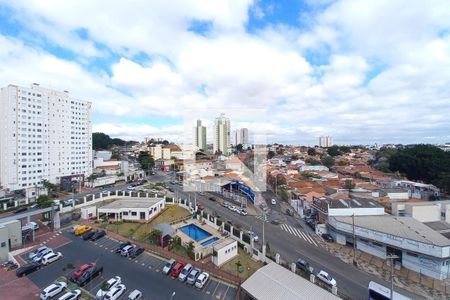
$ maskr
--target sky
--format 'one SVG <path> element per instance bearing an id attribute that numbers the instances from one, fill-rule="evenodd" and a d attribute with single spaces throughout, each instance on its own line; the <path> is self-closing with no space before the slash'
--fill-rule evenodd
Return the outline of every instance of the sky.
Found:
<path id="1" fill-rule="evenodd" d="M 250 132 L 264 128 L 268 142 L 301 145 L 317 145 L 319 135 L 330 135 L 337 144 L 410 143 L 450 143 L 450 12 L 448 0 L 387 0 L 371 1 L 349 0 L 276 0 L 211 0 L 123 1 L 101 0 L 94 1 L 0 0 L 0 86 L 11 84 L 27 86 L 34 82 L 59 90 L 69 90 L 72 96 L 93 102 L 93 130 L 126 139 L 141 140 L 145 137 L 162 137 L 175 141 L 182 140 L 186 115 L 196 111 L 242 111 L 256 109 L 265 111 L 265 118 L 259 122 L 231 121 L 234 128 L 248 124 Z M 207 114 L 211 123 L 216 115 Z"/>

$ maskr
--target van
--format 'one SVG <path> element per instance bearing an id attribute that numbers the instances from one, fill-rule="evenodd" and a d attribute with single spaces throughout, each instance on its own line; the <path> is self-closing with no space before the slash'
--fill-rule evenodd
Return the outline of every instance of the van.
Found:
<path id="1" fill-rule="evenodd" d="M 127 299 L 130 300 L 138 300 L 142 299 L 142 293 L 138 290 L 136 289 L 132 291 L 129 295 Z"/>
<path id="2" fill-rule="evenodd" d="M 74 232 L 76 236 L 77 235 L 78 236 L 82 234 L 91 230 L 92 230 L 92 227 L 91 226 L 87 226 L 84 225 L 77 227 Z"/>

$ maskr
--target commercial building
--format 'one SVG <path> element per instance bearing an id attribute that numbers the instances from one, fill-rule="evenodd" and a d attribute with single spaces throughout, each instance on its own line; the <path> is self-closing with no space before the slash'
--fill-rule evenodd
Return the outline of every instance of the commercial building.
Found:
<path id="1" fill-rule="evenodd" d="M 338 244 L 354 244 L 353 235 L 355 233 L 357 249 L 383 259 L 385 259 L 392 254 L 396 257 L 394 260 L 397 268 L 403 267 L 410 270 L 441 280 L 450 278 L 450 240 L 442 234 L 434 230 L 428 226 L 411 217 L 397 217 L 389 215 L 382 216 L 355 216 L 354 218 L 349 216 L 333 217 L 328 217 L 328 227 L 329 231 Z"/>
<path id="2" fill-rule="evenodd" d="M 396 216 L 406 216 L 411 217 L 421 222 L 433 222 L 442 221 L 450 224 L 450 200 L 443 200 L 441 201 L 435 201 L 413 202 L 392 202 L 392 214 Z"/>
<path id="3" fill-rule="evenodd" d="M 243 295 L 239 298 L 246 299 L 254 299 L 263 300 L 282 299 L 311 300 L 309 299 L 324 300 L 329 300 L 340 299 L 340 298 L 327 291 L 285 268 L 273 262 L 259 269 L 241 285 Z"/>
<path id="4" fill-rule="evenodd" d="M 150 220 L 163 210 L 165 206 L 165 199 L 163 198 L 142 199 L 128 198 L 121 198 L 103 206 L 97 209 L 97 215 L 99 216 L 102 214 L 107 216 L 107 218 L 113 219 L 117 221 L 125 220 L 132 221 L 137 221 L 146 222 Z"/>
<path id="5" fill-rule="evenodd" d="M 320 136 L 319 139 L 319 146 L 322 147 L 331 147 L 333 145 L 332 138 L 331 136 Z"/>
<path id="6" fill-rule="evenodd" d="M 0 185 L 10 190 L 33 188 L 41 185 L 42 180 L 47 180 L 52 183 L 59 184 L 65 176 L 87 178 L 92 172 L 92 142 L 91 103 L 71 97 L 67 91 L 62 92 L 41 87 L 37 83 L 28 88 L 14 85 L 10 85 L 1 89 L 0 100 Z"/>
<path id="7" fill-rule="evenodd" d="M 227 238 L 217 243 L 213 246 L 213 262 L 216 266 L 220 266 L 232 259 L 238 255 L 238 245 L 237 241 L 231 238 Z"/>
<path id="8" fill-rule="evenodd" d="M 215 119 L 214 127 L 214 131 L 213 150 L 214 154 L 220 153 L 227 156 L 230 152 L 230 120 L 223 114 Z"/>
<path id="9" fill-rule="evenodd" d="M 199 149 L 205 150 L 207 149 L 206 136 L 207 136 L 206 127 L 204 126 L 202 126 L 202 124 L 201 120 L 197 120 L 197 123 L 195 127 L 194 128 L 194 145 Z"/>

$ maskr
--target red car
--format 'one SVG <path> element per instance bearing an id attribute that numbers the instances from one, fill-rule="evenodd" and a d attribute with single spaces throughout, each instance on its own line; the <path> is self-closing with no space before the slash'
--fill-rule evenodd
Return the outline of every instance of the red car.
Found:
<path id="1" fill-rule="evenodd" d="M 70 280 L 74 282 L 80 277 L 89 269 L 96 266 L 96 263 L 94 262 L 86 264 L 85 264 L 79 267 L 79 269 L 72 273 L 70 277 Z"/>
<path id="2" fill-rule="evenodd" d="M 171 271 L 171 273 L 170 273 L 173 278 L 177 278 L 184 267 L 184 264 L 177 262 L 174 266 Z"/>

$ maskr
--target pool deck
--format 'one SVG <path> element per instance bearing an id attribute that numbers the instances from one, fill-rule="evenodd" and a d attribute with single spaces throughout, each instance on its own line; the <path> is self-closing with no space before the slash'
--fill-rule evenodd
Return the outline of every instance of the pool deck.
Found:
<path id="1" fill-rule="evenodd" d="M 219 232 L 213 228 L 205 224 L 200 224 L 202 223 L 197 220 L 191 219 L 184 222 L 183 222 L 172 225 L 176 230 L 176 235 L 180 237 L 183 244 L 187 244 L 192 241 L 194 242 L 194 246 L 195 248 L 200 247 L 208 247 L 213 245 L 220 241 L 223 238 Z M 177 230 L 180 228 L 189 225 L 189 224 L 193 224 L 201 228 L 210 234 L 212 235 L 210 236 L 205 238 L 197 242 L 187 235 L 180 230 Z M 214 237 L 218 237 L 220 239 L 219 240 L 206 246 L 203 246 L 200 244 Z"/>

